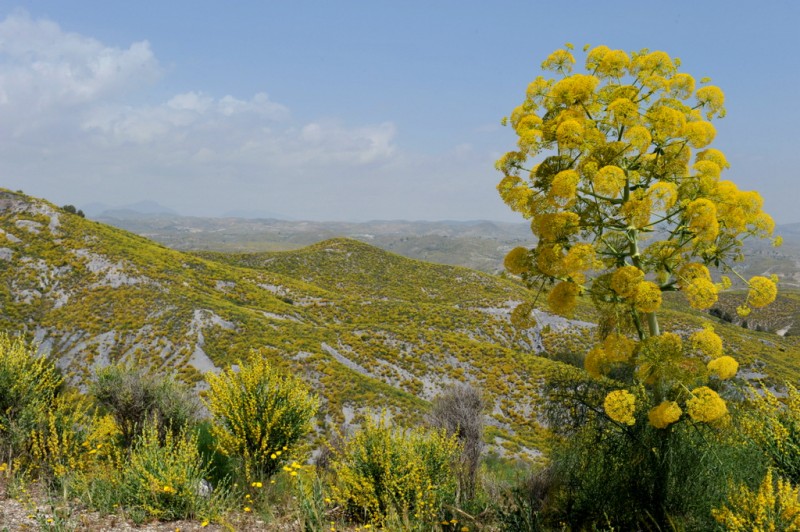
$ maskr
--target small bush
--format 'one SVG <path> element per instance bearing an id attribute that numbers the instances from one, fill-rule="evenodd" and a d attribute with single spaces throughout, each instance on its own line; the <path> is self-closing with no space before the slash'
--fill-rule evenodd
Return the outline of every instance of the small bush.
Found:
<path id="1" fill-rule="evenodd" d="M 30 434 L 32 459 L 31 464 L 41 478 L 48 480 L 52 483 L 59 483 L 69 475 L 86 469 L 93 460 L 93 455 L 98 452 L 97 444 L 101 446 L 105 443 L 95 432 L 96 419 L 91 413 L 91 403 L 87 397 L 74 390 L 57 396 L 43 418 Z"/>
<path id="2" fill-rule="evenodd" d="M 311 394 L 305 384 L 297 377 L 280 375 L 264 358 L 255 357 L 251 364 L 240 364 L 239 371 L 227 370 L 218 375 L 208 374 L 206 378 L 210 388 L 208 392 L 207 406 L 213 418 L 212 431 L 220 450 L 228 456 L 241 461 L 245 482 L 261 481 L 270 477 L 292 458 L 297 456 L 297 446 L 300 440 L 311 429 L 311 421 L 317 411 L 319 404 L 317 397 Z"/>
<path id="3" fill-rule="evenodd" d="M 428 418 L 429 423 L 435 428 L 445 430 L 447 434 L 455 436 L 461 444 L 461 452 L 458 475 L 459 481 L 459 500 L 464 501 L 470 500 L 474 497 L 477 474 L 481 456 L 484 448 L 483 433 L 484 426 L 483 413 L 486 407 L 479 391 L 467 385 L 460 385 L 452 388 L 434 399 L 432 409 Z"/>
<path id="4" fill-rule="evenodd" d="M 361 522 L 370 522 L 383 526 L 390 522 L 404 529 L 410 528 L 414 521 L 432 523 L 441 521 L 443 504 L 454 500 L 456 482 L 453 467 L 462 450 L 455 436 L 447 436 L 444 431 L 407 430 L 393 429 L 383 417 L 378 423 L 368 418 L 363 427 L 339 451 L 335 451 L 330 467 L 335 481 L 332 489 L 337 502 L 345 507 L 349 517 Z"/>
<path id="5" fill-rule="evenodd" d="M 28 453 L 30 444 L 29 438 L 31 431 L 38 427 L 40 422 L 47 419 L 47 413 L 62 384 L 62 377 L 53 363 L 49 360 L 36 354 L 36 349 L 20 338 L 10 338 L 6 333 L 0 333 L 0 444 L 4 457 L 2 461 L 9 462 L 11 458 Z"/>
<path id="6" fill-rule="evenodd" d="M 162 439 L 168 429 L 175 435 L 194 425 L 199 418 L 199 403 L 192 391 L 172 377 L 155 375 L 142 368 L 137 368 L 127 365 L 111 365 L 96 371 L 96 380 L 90 385 L 90 391 L 100 405 L 106 408 L 114 417 L 121 433 L 122 442 L 125 447 L 130 447 L 136 436 L 140 434 L 145 422 L 155 418 L 162 433 Z"/>
<path id="7" fill-rule="evenodd" d="M 788 384 L 786 397 L 780 400 L 769 390 L 765 387 L 758 391 L 750 389 L 749 409 L 745 411 L 744 433 L 770 460 L 773 468 L 783 477 L 795 484 L 800 484 L 800 391 Z"/>
<path id="8" fill-rule="evenodd" d="M 187 437 L 184 431 L 176 435 L 169 431 L 160 431 L 157 422 L 147 422 L 143 426 L 131 450 L 129 459 L 122 465 L 119 486 L 121 502 L 133 517 L 142 516 L 164 520 L 210 517 L 214 511 L 215 499 L 205 492 L 204 478 L 207 471 L 198 450 L 196 436 Z"/>

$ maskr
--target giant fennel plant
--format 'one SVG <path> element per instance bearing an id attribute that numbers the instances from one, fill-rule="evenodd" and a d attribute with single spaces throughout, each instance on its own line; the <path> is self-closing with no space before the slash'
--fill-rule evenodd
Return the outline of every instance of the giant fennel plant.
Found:
<path id="1" fill-rule="evenodd" d="M 716 380 L 732 378 L 739 368 L 735 359 L 724 354 L 722 341 L 710 326 L 694 333 L 685 342 L 679 335 L 659 329 L 658 313 L 664 292 L 680 291 L 694 309 L 709 309 L 717 300 L 718 291 L 731 285 L 729 276 L 713 281 L 709 266 L 737 275 L 732 263 L 742 257 L 743 240 L 749 237 L 771 237 L 775 223 L 762 209 L 763 199 L 755 192 L 742 190 L 721 175 L 729 166 L 724 153 L 710 146 L 717 133 L 711 120 L 725 116 L 723 90 L 679 71 L 680 61 L 663 52 L 643 50 L 631 54 L 601 46 L 586 50 L 585 73 L 572 72 L 576 63 L 571 44 L 551 54 L 541 65 L 555 77 L 538 77 L 528 85 L 524 101 L 504 120 L 517 134 L 517 147 L 497 160 L 496 167 L 504 175 L 497 188 L 506 204 L 529 220 L 538 244 L 532 248 L 516 247 L 505 258 L 506 269 L 537 290 L 549 287 L 547 301 L 552 312 L 570 317 L 580 296 L 588 296 L 601 313 L 598 342 L 585 356 L 585 368 L 593 377 L 615 376 L 618 388 L 605 395 L 604 412 L 621 427 L 644 421 L 661 430 L 688 416 L 693 422 L 714 423 L 727 415 L 727 405 L 714 389 Z M 758 276 L 744 281 L 749 289 L 738 311 L 743 315 L 776 299 L 776 280 Z M 532 302 L 517 307 L 511 320 L 531 325 Z"/>

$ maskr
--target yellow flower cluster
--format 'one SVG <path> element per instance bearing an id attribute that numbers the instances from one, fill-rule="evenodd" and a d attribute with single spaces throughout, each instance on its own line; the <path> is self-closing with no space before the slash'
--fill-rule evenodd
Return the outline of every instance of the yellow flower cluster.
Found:
<path id="1" fill-rule="evenodd" d="M 627 425 L 634 425 L 636 420 L 634 416 L 636 409 L 636 400 L 635 396 L 626 390 L 616 390 L 609 393 L 604 400 L 604 410 L 608 417 L 619 423 Z"/>
<path id="2" fill-rule="evenodd" d="M 575 283 L 566 281 L 562 281 L 555 286 L 550 292 L 548 296 L 548 304 L 550 309 L 556 314 L 567 317 L 571 316 L 577 304 L 577 298 L 580 292 L 580 287 Z"/>
<path id="3" fill-rule="evenodd" d="M 726 403 L 714 390 L 704 386 L 692 389 L 692 396 L 686 403 L 688 414 L 694 421 L 710 423 L 718 420 L 728 413 Z"/>
<path id="4" fill-rule="evenodd" d="M 626 177 L 624 171 L 618 167 L 613 165 L 603 166 L 595 175 L 593 182 L 595 191 L 600 194 L 607 197 L 614 198 L 619 195 L 626 183 Z"/>
<path id="5" fill-rule="evenodd" d="M 749 289 L 747 297 L 747 303 L 753 307 L 760 308 L 772 303 L 776 299 L 777 293 L 777 287 L 774 281 L 768 278 L 760 276 L 753 276 L 749 282 Z"/>
<path id="6" fill-rule="evenodd" d="M 584 367 L 591 376 L 597 378 L 606 373 L 613 364 L 630 362 L 636 346 L 634 341 L 618 333 L 611 333 L 604 339 L 603 343 L 592 348 L 587 354 L 584 360 Z"/>
<path id="7" fill-rule="evenodd" d="M 682 136 L 685 137 L 690 146 L 697 149 L 705 147 L 712 143 L 716 135 L 716 130 L 710 122 L 700 120 L 686 123 L 682 132 Z"/>
<path id="8" fill-rule="evenodd" d="M 602 45 L 592 49 L 587 55 L 586 64 L 587 70 L 591 71 L 600 78 L 618 78 L 624 75 L 630 65 L 630 59 L 627 53 L 621 50 L 611 50 L 606 46 Z"/>
<path id="9" fill-rule="evenodd" d="M 550 200 L 554 205 L 567 206 L 576 200 L 577 188 L 580 177 L 578 173 L 574 170 L 565 170 L 556 174 L 552 182 L 548 196 Z"/>
<path id="10" fill-rule="evenodd" d="M 729 379 L 736 375 L 738 368 L 738 362 L 733 358 L 729 356 L 721 356 L 710 361 L 707 365 L 708 370 L 723 380 Z"/>
<path id="11" fill-rule="evenodd" d="M 648 417 L 649 422 L 654 428 L 662 429 L 677 421 L 682 414 L 682 411 L 675 401 L 665 401 L 648 411 Z"/>
<path id="12" fill-rule="evenodd" d="M 535 216 L 531 226 L 532 232 L 542 240 L 548 242 L 554 242 L 568 238 L 578 232 L 580 218 L 576 213 L 570 212 L 562 211 L 555 213 L 544 213 Z"/>
<path id="13" fill-rule="evenodd" d="M 507 271 L 515 275 L 519 275 L 528 271 L 530 267 L 529 264 L 529 249 L 522 247 L 514 247 L 506 256 L 504 260 L 504 266 Z"/>
<path id="14" fill-rule="evenodd" d="M 656 284 L 649 281 L 643 281 L 637 286 L 636 293 L 634 300 L 634 305 L 637 310 L 644 313 L 656 312 L 660 308 L 662 301 L 661 289 Z"/>
<path id="15" fill-rule="evenodd" d="M 611 288 L 620 296 L 627 299 L 634 297 L 639 285 L 644 279 L 644 272 L 634 266 L 627 265 L 618 269 L 612 274 L 611 281 Z"/>
<path id="16" fill-rule="evenodd" d="M 688 227 L 695 235 L 695 240 L 706 243 L 714 241 L 719 233 L 719 225 L 716 214 L 716 207 L 714 203 L 709 200 L 704 198 L 700 198 L 689 203 L 686 209 L 686 213 L 688 220 Z"/>
<path id="17" fill-rule="evenodd" d="M 696 278 L 683 288 L 682 290 L 688 302 L 692 308 L 700 310 L 705 310 L 712 307 L 718 301 L 718 291 L 716 286 L 709 280 L 702 278 Z"/>
<path id="18" fill-rule="evenodd" d="M 702 329 L 691 334 L 689 338 L 692 348 L 700 350 L 704 354 L 714 359 L 722 356 L 723 348 L 723 343 L 721 338 L 716 334 L 711 326 L 707 326 Z"/>
<path id="19" fill-rule="evenodd" d="M 710 120 L 715 114 L 719 116 L 724 116 L 724 101 L 725 99 L 723 91 L 718 87 L 714 86 L 706 86 L 697 90 L 696 95 L 698 102 L 704 107 L 708 108 L 707 117 Z"/>

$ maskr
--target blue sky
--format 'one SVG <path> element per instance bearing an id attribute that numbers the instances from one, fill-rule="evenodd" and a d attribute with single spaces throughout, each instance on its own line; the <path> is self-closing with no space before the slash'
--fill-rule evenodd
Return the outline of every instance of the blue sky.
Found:
<path id="1" fill-rule="evenodd" d="M 726 92 L 728 117 L 716 123 L 718 134 L 714 146 L 725 151 L 732 165 L 726 177 L 765 196 L 767 210 L 781 223 L 800 221 L 795 205 L 800 154 L 800 59 L 800 2 L 776 1 L 757 6 L 749 2 L 471 2 L 465 1 L 273 2 L 144 1 L 0 2 L 0 185 L 44 197 L 56 203 L 120 205 L 146 199 L 155 200 L 184 214 L 215 215 L 234 210 L 259 211 L 293 218 L 326 220 L 409 219 L 474 219 L 519 220 L 497 198 L 493 159 L 514 146 L 514 137 L 498 121 L 520 102 L 527 83 L 539 74 L 539 63 L 565 41 L 633 50 L 658 48 L 683 59 L 682 70 L 698 77 L 708 76 Z"/>

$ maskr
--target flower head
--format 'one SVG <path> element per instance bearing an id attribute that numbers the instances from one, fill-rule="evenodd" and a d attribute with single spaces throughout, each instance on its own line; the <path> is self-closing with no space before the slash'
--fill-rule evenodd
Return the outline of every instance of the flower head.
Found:
<path id="1" fill-rule="evenodd" d="M 635 419 L 634 414 L 636 409 L 635 402 L 635 396 L 626 390 L 616 390 L 609 393 L 604 400 L 604 409 L 609 418 L 619 423 L 629 425 L 635 424 Z"/>

